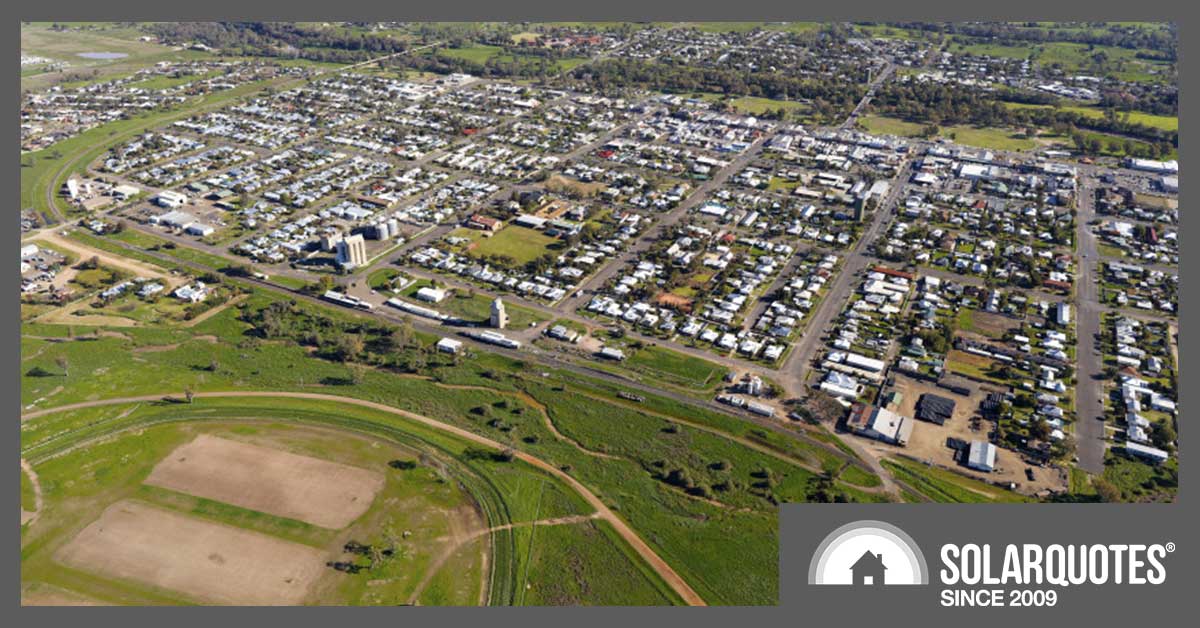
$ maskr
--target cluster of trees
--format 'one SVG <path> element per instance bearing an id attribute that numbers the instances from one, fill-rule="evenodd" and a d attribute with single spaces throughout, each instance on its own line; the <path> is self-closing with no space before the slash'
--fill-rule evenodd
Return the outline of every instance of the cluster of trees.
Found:
<path id="1" fill-rule="evenodd" d="M 463 73 L 486 77 L 510 77 L 535 79 L 551 77 L 559 73 L 558 61 L 571 55 L 563 51 L 537 48 L 518 48 L 509 44 L 503 53 L 494 55 L 483 61 L 444 54 L 445 49 L 435 48 L 428 54 L 403 55 L 386 60 L 382 65 L 392 68 L 442 74 Z M 448 49 L 463 47 L 451 44 Z"/>
<path id="2" fill-rule="evenodd" d="M 970 124 L 983 127 L 1009 127 L 1031 129 L 1048 129 L 1067 137 L 1079 137 L 1078 148 L 1098 152 L 1106 147 L 1100 140 L 1078 131 L 1082 129 L 1119 135 L 1131 139 L 1125 147 L 1122 137 L 1115 139 L 1131 152 L 1144 152 L 1149 156 L 1160 156 L 1171 152 L 1178 143 L 1178 134 L 1132 121 L 1127 113 L 1106 109 L 1103 116 L 1087 115 L 1081 112 L 1050 107 L 1020 108 L 1006 107 L 996 94 L 981 89 L 925 83 L 892 83 L 880 88 L 873 104 L 876 111 L 906 120 L 936 125 L 951 124 Z M 1037 98 L 1025 95 L 1021 100 L 1036 102 Z M 1017 93 L 1010 90 L 1002 93 L 1005 98 Z"/>
<path id="3" fill-rule="evenodd" d="M 802 100 L 809 101 L 815 115 L 822 119 L 838 119 L 848 114 L 865 93 L 865 85 L 848 81 L 821 81 L 800 78 L 779 72 L 745 72 L 732 69 L 706 67 L 632 59 L 607 59 L 574 69 L 570 77 L 602 91 L 623 88 L 636 88 L 679 93 L 714 92 L 734 96 L 750 96 L 786 100 Z"/>
<path id="4" fill-rule="evenodd" d="M 376 322 L 337 319 L 307 308 L 302 308 L 295 302 L 277 301 L 258 309 L 242 306 L 241 319 L 253 326 L 252 334 L 263 339 L 286 339 L 315 349 L 315 356 L 349 365 L 349 375 L 342 384 L 359 384 L 364 377 L 366 365 L 397 369 L 409 372 L 420 372 L 427 368 L 433 356 L 431 348 L 419 342 L 411 323 L 407 320 L 396 326 Z"/>
<path id="5" fill-rule="evenodd" d="M 911 30 L 917 30 L 949 37 L 963 37 L 975 39 L 985 39 L 1001 45 L 1024 45 L 1032 43 L 1066 42 L 1080 44 L 1110 46 L 1136 50 L 1151 50 L 1161 54 L 1163 59 L 1175 60 L 1177 52 L 1177 39 L 1174 25 L 1168 25 L 1161 28 L 1099 22 L 1067 28 L 1030 22 L 921 22 L 899 22 L 894 25 Z"/>
<path id="6" fill-rule="evenodd" d="M 197 42 L 216 48 L 227 54 L 255 56 L 298 58 L 329 62 L 348 62 L 360 61 L 385 54 L 401 52 L 408 48 L 404 41 L 386 35 L 371 33 L 358 29 L 317 27 L 285 22 L 165 22 L 147 25 L 145 29 L 166 42 L 178 44 Z"/>

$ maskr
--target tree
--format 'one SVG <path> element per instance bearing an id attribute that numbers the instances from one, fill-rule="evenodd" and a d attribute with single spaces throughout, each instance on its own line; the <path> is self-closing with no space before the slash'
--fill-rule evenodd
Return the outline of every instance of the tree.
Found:
<path id="1" fill-rule="evenodd" d="M 357 385 L 361 384 L 364 378 L 366 369 L 364 365 L 356 363 L 351 363 L 347 365 L 350 377 L 350 380 L 353 385 Z"/>
<path id="2" fill-rule="evenodd" d="M 69 363 L 66 357 L 60 356 L 55 359 L 55 363 L 58 368 L 62 370 L 65 377 L 69 377 Z"/>
<path id="3" fill-rule="evenodd" d="M 1101 500 L 1108 503 L 1114 503 L 1122 501 L 1122 493 L 1120 489 L 1111 482 L 1102 477 L 1097 477 L 1092 480 L 1092 484 Z"/>
<path id="4" fill-rule="evenodd" d="M 339 335 L 333 342 L 332 352 L 332 357 L 340 362 L 348 362 L 362 353 L 364 346 L 362 338 L 357 334 L 348 333 Z"/>
<path id="5" fill-rule="evenodd" d="M 1043 441 L 1050 437 L 1051 430 L 1049 424 L 1041 420 L 1037 420 L 1032 423 L 1029 431 L 1032 438 Z"/>
<path id="6" fill-rule="evenodd" d="M 184 388 L 184 393 L 186 400 L 189 404 L 193 403 L 194 396 L 195 394 L 192 388 L 190 386 Z"/>

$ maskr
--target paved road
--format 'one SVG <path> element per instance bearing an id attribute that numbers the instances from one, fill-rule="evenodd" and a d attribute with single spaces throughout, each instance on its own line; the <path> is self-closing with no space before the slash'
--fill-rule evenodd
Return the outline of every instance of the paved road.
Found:
<path id="1" fill-rule="evenodd" d="M 699 594 L 620 517 L 607 506 L 602 500 L 577 480 L 554 465 L 516 449 L 513 454 L 519 459 L 552 475 L 572 488 L 599 513 L 599 517 L 610 523 L 625 540 L 688 605 L 701 606 L 707 605 Z M 490 448 L 502 451 L 510 448 L 504 444 L 455 426 L 424 416 L 402 410 L 380 403 L 347 397 L 317 393 L 250 391 L 230 391 L 226 392 L 206 392 L 194 393 L 197 398 L 226 398 L 235 397 L 304 399 L 330 401 L 360 406 L 396 415 Z M 165 395 L 150 395 L 85 402 L 22 415 L 22 421 L 49 413 L 104 405 L 158 401 Z M 171 392 L 166 395 L 176 395 L 181 393 Z"/>
<path id="2" fill-rule="evenodd" d="M 884 67 L 872 80 L 866 93 L 848 117 L 840 126 L 841 129 L 851 128 L 854 124 L 864 108 L 868 105 L 873 98 L 879 86 L 888 79 L 895 69 L 894 63 L 889 59 Z"/>
<path id="3" fill-rule="evenodd" d="M 893 180 L 887 196 L 877 207 L 866 229 L 849 252 L 843 255 L 843 267 L 807 324 L 803 335 L 797 342 L 780 370 L 786 374 L 785 387 L 790 386 L 789 394 L 797 397 L 803 390 L 809 367 L 823 343 L 822 339 L 856 287 L 861 272 L 874 262 L 866 253 L 867 248 L 878 238 L 883 228 L 887 225 L 911 172 L 912 161 L 906 160 Z"/>
<path id="4" fill-rule="evenodd" d="M 1094 182 L 1088 175 L 1081 176 L 1077 223 L 1077 241 L 1082 256 L 1076 294 L 1077 331 L 1076 406 L 1077 413 L 1076 432 L 1076 446 L 1079 468 L 1096 475 L 1103 472 L 1105 451 L 1105 423 L 1097 419 L 1104 417 L 1102 399 L 1104 389 L 1102 356 L 1094 344 L 1101 327 L 1101 315 L 1104 309 L 1099 300 L 1096 266 L 1098 262 L 1096 238 L 1087 224 L 1095 214 L 1094 203 Z"/>

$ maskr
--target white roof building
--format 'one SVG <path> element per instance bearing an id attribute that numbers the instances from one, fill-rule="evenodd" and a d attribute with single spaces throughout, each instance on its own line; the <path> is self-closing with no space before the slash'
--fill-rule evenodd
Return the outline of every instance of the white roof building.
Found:
<path id="1" fill-rule="evenodd" d="M 967 467 L 984 472 L 992 472 L 995 468 L 997 449 L 993 444 L 983 441 L 972 441 L 969 446 L 967 461 Z"/>

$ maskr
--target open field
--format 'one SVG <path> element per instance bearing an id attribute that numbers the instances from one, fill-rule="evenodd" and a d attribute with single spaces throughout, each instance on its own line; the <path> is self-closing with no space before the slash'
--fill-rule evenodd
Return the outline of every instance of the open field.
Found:
<path id="1" fill-rule="evenodd" d="M 173 59 L 179 60 L 212 57 L 207 53 L 173 49 L 156 43 L 139 41 L 142 33 L 135 28 L 121 25 L 100 23 L 93 30 L 52 30 L 49 23 L 22 24 L 21 31 L 21 48 L 23 53 L 65 62 L 69 65 L 64 71 L 38 73 L 21 77 L 21 89 L 41 89 L 58 84 L 69 85 L 90 83 L 129 75 L 158 61 Z M 101 58 L 86 58 L 80 54 L 111 53 L 122 56 L 109 59 Z"/>
<path id="2" fill-rule="evenodd" d="M 903 137 L 916 137 L 922 133 L 924 125 L 885 116 L 873 115 L 860 117 L 858 123 L 869 133 L 880 135 L 893 135 Z"/>
<path id="3" fill-rule="evenodd" d="M 1037 147 L 1037 142 L 1031 138 L 1019 137 L 1013 130 L 988 127 L 977 127 L 966 125 L 942 127 L 940 135 L 961 144 L 983 148 L 1011 151 L 1028 150 Z"/>
<path id="4" fill-rule="evenodd" d="M 1012 130 L 988 127 L 976 127 L 968 125 L 940 126 L 938 137 L 950 139 L 957 143 L 980 148 L 1015 151 L 1036 148 L 1037 142 L 1033 139 L 1020 137 Z M 868 133 L 906 137 L 917 137 L 923 134 L 926 125 L 885 116 L 869 115 L 859 119 L 859 123 Z"/>
<path id="5" fill-rule="evenodd" d="M 177 591 L 199 601 L 239 605 L 292 605 L 300 603 L 324 567 L 324 553 L 316 549 L 223 525 L 210 523 L 156 508 L 134 501 L 123 501 L 110 506 L 97 521 L 88 526 L 56 555 L 57 560 L 72 567 Z"/>
<path id="6" fill-rule="evenodd" d="M 1116 114 L 1118 119 L 1123 119 L 1128 115 L 1128 121 L 1135 124 L 1140 124 L 1167 131 L 1178 131 L 1179 121 L 1178 116 L 1169 116 L 1152 114 L 1136 111 L 1125 112 L 1119 110 Z M 1105 117 L 1105 111 L 1099 107 L 1074 105 L 1037 105 L 1021 103 L 1004 102 L 1005 107 L 1017 109 L 1053 109 L 1059 111 L 1075 113 L 1093 118 L 1101 119 Z"/>
<path id="7" fill-rule="evenodd" d="M 517 265 L 522 265 L 549 253 L 558 240 L 535 230 L 515 225 L 508 225 L 490 237 L 480 238 L 469 248 L 468 253 L 471 257 L 484 258 L 497 256 L 511 258 Z"/>
<path id="8" fill-rule="evenodd" d="M 683 389 L 707 391 L 715 389 L 729 370 L 714 362 L 661 347 L 651 345 L 640 348 L 625 348 L 628 358 L 621 363 L 596 362 L 596 367 L 615 372 L 632 372 L 661 383 Z"/>
<path id="9" fill-rule="evenodd" d="M 1053 41 L 1031 45 L 1008 45 L 989 43 L 952 44 L 949 50 L 956 52 L 1016 59 L 1033 59 L 1045 65 L 1058 65 L 1068 72 L 1087 71 L 1094 69 L 1094 56 L 1098 53 L 1103 53 L 1111 73 L 1125 80 L 1140 82 L 1162 82 L 1168 75 L 1166 63 L 1137 58 L 1137 50 L 1114 46 L 1081 44 L 1073 42 Z"/>
<path id="10" fill-rule="evenodd" d="M 443 483 L 427 461 L 409 453 L 400 457 L 418 463 L 415 470 L 388 473 L 388 485 L 371 510 L 344 534 L 144 485 L 132 493 L 137 499 L 296 542 L 333 549 L 347 538 L 376 543 L 381 530 L 411 530 L 402 559 L 395 559 L 371 570 L 371 576 L 354 578 L 331 570 L 317 584 L 307 603 L 404 603 L 475 604 L 482 594 L 479 586 L 463 586 L 475 576 L 450 577 L 449 573 L 476 574 L 489 579 L 486 602 L 513 603 L 517 574 L 529 572 L 523 566 L 528 553 L 519 528 L 497 531 L 480 539 L 471 531 L 487 525 L 460 506 L 462 497 L 450 498 L 457 485 Z M 39 469 L 52 478 L 54 506 L 50 521 L 27 532 L 36 539 L 33 556 L 42 555 L 63 511 L 96 502 L 96 497 L 63 501 L 61 472 L 80 473 L 77 458 L 93 461 L 83 466 L 84 473 L 102 478 L 100 485 L 89 483 L 72 488 L 70 493 L 109 494 L 116 483 L 134 481 L 181 443 L 194 439 L 194 429 L 220 429 L 220 436 L 343 461 L 393 458 L 397 455 L 360 436 L 330 440 L 327 433 L 319 441 L 309 435 L 311 428 L 285 427 L 280 423 L 211 423 L 227 417 L 258 416 L 290 424 L 314 420 L 353 425 L 379 413 L 342 405 L 335 415 L 321 414 L 340 406 L 318 401 L 293 402 L 266 399 L 212 400 L 193 406 L 141 404 L 73 411 L 34 419 L 28 427 L 51 420 L 57 433 L 71 425 L 94 426 L 74 431 L 82 438 L 149 422 L 191 420 L 204 421 L 197 428 L 166 426 L 155 427 L 39 464 Z M 481 484 L 452 469 L 465 463 L 445 462 L 445 468 L 455 474 L 478 496 L 489 521 L 521 521 L 578 515 L 589 511 L 569 490 L 517 462 L 505 463 L 465 457 L 470 474 L 483 473 L 490 479 Z M 71 572 L 45 572 L 36 558 L 23 562 L 27 580 L 44 581 L 103 600 L 148 602 L 149 590 L 113 591 L 111 581 L 98 582 Z M 433 431 L 407 425 L 419 443 L 436 444 L 461 457 L 464 446 Z M 677 600 L 651 571 L 648 587 L 666 592 L 654 603 L 671 603 Z M 39 441 L 59 449 L 70 446 L 57 436 Z M 489 555 L 490 575 L 475 561 Z M 387 586 L 366 586 L 367 579 L 386 580 Z M 119 472 L 98 474 L 114 463 L 120 464 Z M 593 551 L 624 553 L 631 550 L 597 548 Z M 622 560 L 638 560 L 635 553 Z M 435 495 L 451 491 L 444 499 Z M 639 588 L 626 591 L 637 596 Z"/>
<path id="11" fill-rule="evenodd" d="M 191 442 L 177 449 L 157 465 L 146 480 L 147 484 L 174 490 L 332 529 L 341 529 L 365 513 L 385 480 L 381 473 L 202 434 Z"/>

